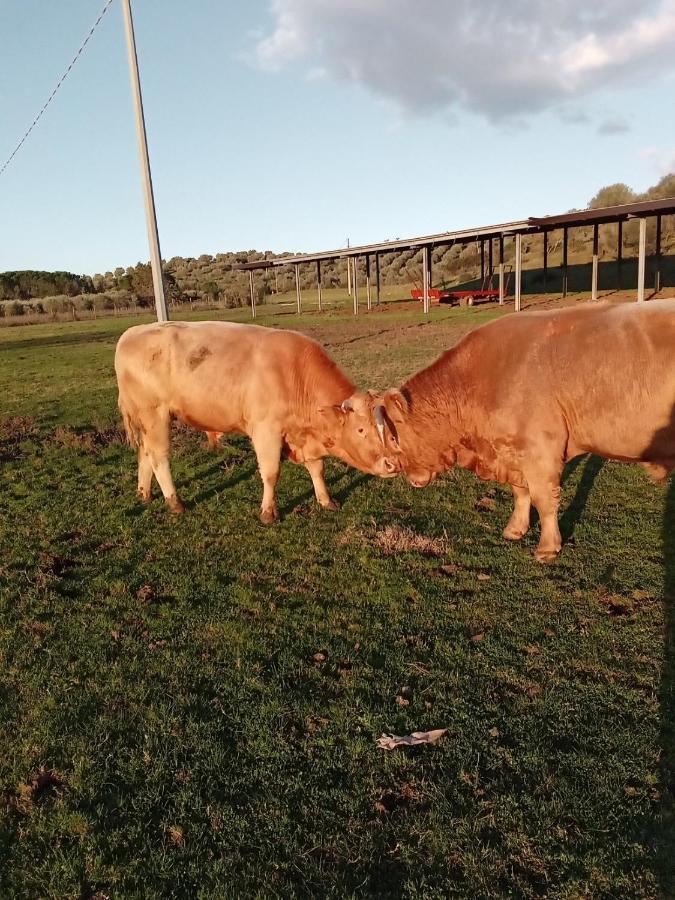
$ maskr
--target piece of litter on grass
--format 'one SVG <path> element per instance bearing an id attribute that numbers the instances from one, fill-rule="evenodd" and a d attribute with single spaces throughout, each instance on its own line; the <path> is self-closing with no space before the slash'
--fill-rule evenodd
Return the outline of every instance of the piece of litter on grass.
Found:
<path id="1" fill-rule="evenodd" d="M 393 750 L 400 746 L 414 746 L 422 744 L 435 744 L 447 731 L 447 729 L 437 729 L 426 732 L 414 732 L 409 735 L 403 736 L 383 734 L 376 742 L 378 747 L 388 750 Z"/>

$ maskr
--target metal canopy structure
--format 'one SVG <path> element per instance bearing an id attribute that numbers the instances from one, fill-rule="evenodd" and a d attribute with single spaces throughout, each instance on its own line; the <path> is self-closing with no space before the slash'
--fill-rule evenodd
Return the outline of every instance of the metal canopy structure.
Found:
<path id="1" fill-rule="evenodd" d="M 302 307 L 298 271 L 300 265 L 311 263 L 316 265 L 318 290 L 321 297 L 321 261 L 347 259 L 350 289 L 354 302 L 354 313 L 358 314 L 358 289 L 356 261 L 363 256 L 366 262 L 368 308 L 370 308 L 370 257 L 375 255 L 376 297 L 380 299 L 379 259 L 381 254 L 409 250 L 421 250 L 423 254 L 423 311 L 428 314 L 430 307 L 429 294 L 432 284 L 431 249 L 439 247 L 476 242 L 480 244 L 481 273 L 485 277 L 485 244 L 487 240 L 489 265 L 492 272 L 493 241 L 498 240 L 499 304 L 505 302 L 504 261 L 504 239 L 511 237 L 515 240 L 514 294 L 516 312 L 521 309 L 522 265 L 522 235 L 542 234 L 544 242 L 544 283 L 546 283 L 549 232 L 563 229 L 563 297 L 567 291 L 568 251 L 568 228 L 593 226 L 592 298 L 597 299 L 598 283 L 598 225 L 618 223 L 617 265 L 622 268 L 623 222 L 632 219 L 640 219 L 640 232 L 637 297 L 638 301 L 644 300 L 644 289 L 646 246 L 646 218 L 657 217 L 656 252 L 657 266 L 655 290 L 660 290 L 661 216 L 675 214 L 675 197 L 593 209 L 577 210 L 562 214 L 542 217 L 533 217 L 523 220 L 422 236 L 298 255 L 291 255 L 237 264 L 233 268 L 250 272 L 293 265 L 295 269 L 298 311 Z"/>

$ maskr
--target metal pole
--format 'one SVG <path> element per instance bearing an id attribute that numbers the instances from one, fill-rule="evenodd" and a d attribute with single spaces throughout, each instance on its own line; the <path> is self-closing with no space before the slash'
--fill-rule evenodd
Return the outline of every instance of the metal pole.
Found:
<path id="1" fill-rule="evenodd" d="M 641 217 L 639 224 L 639 246 L 638 269 L 637 298 L 637 302 L 644 302 L 645 298 L 645 274 L 646 252 L 646 229 L 647 221 L 645 217 Z"/>
<path id="2" fill-rule="evenodd" d="M 661 264 L 662 250 L 661 246 L 662 230 L 662 220 L 660 215 L 657 215 L 656 230 L 655 275 L 655 293 L 659 293 L 661 289 Z"/>
<path id="3" fill-rule="evenodd" d="M 370 312 L 371 308 L 371 282 L 370 259 L 370 255 L 366 253 L 366 281 L 367 303 L 367 308 Z"/>
<path id="4" fill-rule="evenodd" d="M 296 297 L 297 309 L 297 313 L 301 315 L 302 308 L 300 287 L 299 276 L 299 264 L 295 264 L 294 268 L 295 268 Z"/>
<path id="5" fill-rule="evenodd" d="M 423 312 L 425 315 L 429 314 L 430 309 L 429 292 L 429 281 L 428 277 L 429 273 L 429 264 L 428 260 L 429 254 L 429 248 L 425 246 L 422 249 L 422 257 L 423 269 L 422 273 L 423 285 Z"/>
<path id="6" fill-rule="evenodd" d="M 320 313 L 322 310 L 322 293 L 321 270 L 321 261 L 317 260 L 316 264 L 317 268 L 317 276 L 318 298 L 318 307 Z"/>
<path id="7" fill-rule="evenodd" d="M 544 293 L 548 292 L 547 291 L 548 269 L 548 231 L 544 230 L 543 235 L 543 279 Z"/>
<path id="8" fill-rule="evenodd" d="M 493 270 L 494 266 L 493 259 L 493 240 L 492 235 L 488 241 L 488 262 L 489 284 L 489 289 L 492 289 L 493 280 Z"/>
<path id="9" fill-rule="evenodd" d="M 121 0 L 125 24 L 128 58 L 132 91 L 134 103 L 138 146 L 144 194 L 145 215 L 150 249 L 151 264 L 157 319 L 160 322 L 168 321 L 168 317 L 162 273 L 161 255 L 148 150 L 137 56 L 130 0 Z"/>
<path id="10" fill-rule="evenodd" d="M 354 315 L 358 315 L 358 291 L 357 268 L 357 261 L 355 257 L 351 261 L 353 268 L 352 278 L 353 296 L 353 309 Z"/>
<path id="11" fill-rule="evenodd" d="M 622 261 L 623 239 L 623 222 L 621 219 L 618 223 L 617 248 L 617 287 L 620 291 L 622 287 Z"/>
<path id="12" fill-rule="evenodd" d="M 504 242 L 503 235 L 499 235 L 499 305 L 504 305 L 505 299 L 504 268 Z"/>
<path id="13" fill-rule="evenodd" d="M 481 290 L 483 290 L 485 285 L 485 248 L 484 241 L 485 240 L 481 239 L 480 244 L 480 255 L 481 277 Z"/>
<path id="14" fill-rule="evenodd" d="M 352 276 L 351 269 L 351 261 L 349 257 L 347 259 L 347 279 L 348 295 L 350 296 L 352 295 L 351 274 Z M 349 248 L 349 238 L 347 238 L 347 248 Z"/>
<path id="15" fill-rule="evenodd" d="M 563 269 L 562 295 L 564 299 L 567 295 L 568 287 L 568 228 L 564 226 L 563 233 L 563 261 L 562 265 Z"/>
<path id="16" fill-rule="evenodd" d="M 599 238 L 599 227 L 597 223 L 594 225 L 593 238 L 592 274 L 592 301 L 597 301 L 598 297 L 598 260 Z"/>
<path id="17" fill-rule="evenodd" d="M 522 263 L 522 235 L 518 232 L 515 236 L 515 311 L 521 311 L 521 285 Z"/>
<path id="18" fill-rule="evenodd" d="M 254 285 L 253 270 L 249 270 L 250 292 L 251 307 L 252 313 L 252 317 L 255 318 L 256 316 L 256 309 L 254 289 Z"/>
<path id="19" fill-rule="evenodd" d="M 375 256 L 376 278 L 376 299 L 377 305 L 380 305 L 381 299 L 381 290 L 380 267 L 380 260 L 379 253 L 376 253 Z"/>

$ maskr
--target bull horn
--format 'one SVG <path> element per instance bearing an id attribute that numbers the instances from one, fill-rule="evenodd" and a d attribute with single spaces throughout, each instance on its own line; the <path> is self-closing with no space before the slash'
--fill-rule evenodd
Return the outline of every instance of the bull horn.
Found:
<path id="1" fill-rule="evenodd" d="M 373 406 L 373 413 L 375 422 L 379 436 L 383 445 L 386 446 L 385 435 L 385 428 L 384 409 L 382 405 Z"/>
<path id="2" fill-rule="evenodd" d="M 341 409 L 346 412 L 349 411 L 353 411 L 353 404 L 351 398 L 348 398 L 343 401 L 341 405 Z"/>

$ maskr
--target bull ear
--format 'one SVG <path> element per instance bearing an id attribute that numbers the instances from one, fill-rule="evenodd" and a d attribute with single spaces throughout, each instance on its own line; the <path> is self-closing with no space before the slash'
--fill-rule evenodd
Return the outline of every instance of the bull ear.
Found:
<path id="1" fill-rule="evenodd" d="M 404 416 L 409 412 L 409 402 L 405 395 L 398 389 L 390 389 L 385 392 L 383 399 L 384 405 L 388 413 L 392 418 Z"/>

